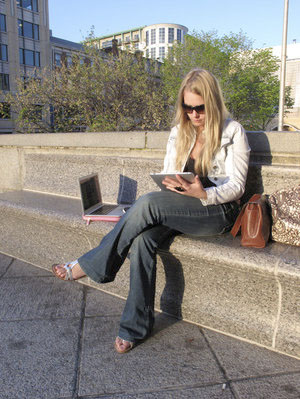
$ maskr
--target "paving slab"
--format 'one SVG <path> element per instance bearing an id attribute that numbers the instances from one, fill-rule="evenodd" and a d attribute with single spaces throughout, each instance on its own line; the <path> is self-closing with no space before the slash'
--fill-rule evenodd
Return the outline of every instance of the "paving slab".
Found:
<path id="1" fill-rule="evenodd" d="M 204 334 L 219 361 L 221 366 L 226 370 L 226 374 L 229 379 L 250 378 L 281 373 L 291 373 L 296 371 L 300 372 L 300 360 L 281 354 L 269 350 L 246 342 L 240 341 L 235 339 L 210 330 L 204 329 Z"/>
<path id="2" fill-rule="evenodd" d="M 170 318 L 160 314 L 156 321 L 156 328 L 153 335 L 146 341 L 124 356 L 112 351 L 112 344 L 118 329 L 118 321 L 115 317 L 110 319 L 96 317 L 91 319 L 87 319 L 85 323 L 85 335 L 83 341 L 83 346 L 79 395 L 94 395 L 98 393 L 107 394 L 122 392 L 133 393 L 143 390 L 145 391 L 178 387 L 180 389 L 184 386 L 205 385 L 209 383 L 220 384 L 225 381 L 224 377 L 204 339 L 199 327 L 194 325 L 172 319 L 173 324 L 170 324 Z"/>
<path id="3" fill-rule="evenodd" d="M 86 317 L 95 316 L 121 316 L 124 306 L 125 302 L 119 298 L 108 294 L 97 289 L 87 287 L 85 314 Z"/>
<path id="4" fill-rule="evenodd" d="M 178 388 L 167 390 L 159 390 L 158 392 L 144 393 L 140 393 L 128 394 L 124 393 L 113 395 L 105 395 L 104 397 L 107 399 L 113 398 L 116 399 L 197 399 L 230 399 L 235 398 L 231 392 L 228 388 L 223 389 L 223 384 L 219 384 L 221 385 L 209 386 L 198 388 L 178 389 Z M 92 399 L 103 399 L 103 396 L 93 396 Z"/>
<path id="5" fill-rule="evenodd" d="M 9 267 L 6 272 L 3 276 L 4 278 L 13 277 L 31 277 L 38 276 L 49 277 L 49 272 L 44 269 L 34 266 L 33 266 L 29 263 L 20 260 L 7 257 L 5 258 L 10 259 L 11 259 L 11 262 Z M 1 257 L 0 259 L 0 268 L 1 266 Z"/>
<path id="6" fill-rule="evenodd" d="M 117 354 L 113 347 L 119 326 L 119 321 L 124 305 L 123 299 L 82 284 L 66 282 L 57 279 L 49 272 L 0 253 L 0 297 L 1 301 L 0 316 L 0 393 L 1 399 L 96 399 L 104 398 L 129 399 L 184 399 L 188 398 L 215 399 L 300 399 L 300 361 L 292 357 L 276 353 L 255 345 L 235 339 L 157 312 L 154 332 L 150 338 L 125 355 Z"/>
<path id="7" fill-rule="evenodd" d="M 70 319 L 64 320 L 25 320 L 13 322 L 0 322 L 1 332 L 0 353 L 1 351 L 0 373 L 1 377 L 0 384 L 1 399 L 52 399 L 62 397 L 67 397 L 71 398 L 74 390 L 75 378 L 77 349 L 79 325 L 79 319 Z"/>
<path id="8" fill-rule="evenodd" d="M 300 373 L 297 373 L 293 375 L 280 375 L 249 380 L 237 382 L 233 384 L 234 389 L 239 398 L 248 399 L 300 399 Z"/>
<path id="9" fill-rule="evenodd" d="M 72 285 L 54 278 L 54 277 L 25 277 L 21 278 L 3 278 L 0 282 L 0 293 L 1 298 L 0 317 L 0 321 L 21 320 L 43 318 L 68 318 L 79 317 L 81 313 L 83 294 L 83 286 L 78 284 Z"/>
<path id="10" fill-rule="evenodd" d="M 13 258 L 2 254 L 0 254 L 0 277 L 4 275 L 7 271 L 9 267 L 13 261 Z"/>

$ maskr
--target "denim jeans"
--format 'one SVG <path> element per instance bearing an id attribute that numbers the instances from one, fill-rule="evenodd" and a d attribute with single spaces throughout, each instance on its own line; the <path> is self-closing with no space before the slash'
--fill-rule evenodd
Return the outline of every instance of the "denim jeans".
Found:
<path id="1" fill-rule="evenodd" d="M 102 240 L 99 246 L 86 253 L 77 260 L 85 273 L 93 280 L 99 283 L 112 282 L 130 250 L 130 289 L 120 323 L 119 336 L 128 341 L 135 342 L 144 338 L 151 333 L 154 322 L 154 306 L 156 271 L 156 255 L 158 247 L 170 236 L 182 233 L 192 235 L 197 237 L 222 234 L 231 228 L 240 208 L 235 202 L 218 205 L 203 206 L 200 200 L 192 197 L 185 196 L 169 191 L 162 191 L 147 194 L 139 198 L 114 227 Z"/>

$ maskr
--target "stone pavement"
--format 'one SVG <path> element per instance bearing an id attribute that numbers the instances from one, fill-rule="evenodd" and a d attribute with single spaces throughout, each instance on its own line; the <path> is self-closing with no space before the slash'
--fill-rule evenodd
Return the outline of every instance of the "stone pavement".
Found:
<path id="1" fill-rule="evenodd" d="M 73 399 L 77 398 L 96 399 L 100 398 L 177 399 L 194 398 L 225 399 L 234 398 L 293 399 L 300 398 L 300 360 L 273 352 L 265 349 L 158 313 L 154 333 L 150 338 L 127 354 L 121 355 L 115 352 L 113 344 L 118 328 L 118 323 L 124 304 L 123 300 L 82 284 L 59 281 L 47 271 L 0 253 L 0 292 L 1 297 L 0 320 L 0 399 Z"/>

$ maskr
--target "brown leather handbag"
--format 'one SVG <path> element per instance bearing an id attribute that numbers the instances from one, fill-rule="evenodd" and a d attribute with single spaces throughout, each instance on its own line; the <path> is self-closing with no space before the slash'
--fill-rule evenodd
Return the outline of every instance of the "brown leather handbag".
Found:
<path id="1" fill-rule="evenodd" d="M 243 207 L 230 233 L 235 237 L 241 227 L 241 244 L 242 246 L 258 248 L 264 248 L 269 239 L 270 233 L 270 218 L 265 197 L 260 194 L 254 194 L 250 199 Z"/>

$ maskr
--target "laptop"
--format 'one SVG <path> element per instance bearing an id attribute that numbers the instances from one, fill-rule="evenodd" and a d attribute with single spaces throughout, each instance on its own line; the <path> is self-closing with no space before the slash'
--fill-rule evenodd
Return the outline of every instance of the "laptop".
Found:
<path id="1" fill-rule="evenodd" d="M 82 210 L 83 211 L 82 218 L 87 221 L 87 225 L 92 221 L 104 221 L 117 222 L 124 214 L 130 207 L 130 206 L 123 204 L 119 204 L 103 203 L 101 193 L 98 175 L 97 172 L 93 174 L 79 178 L 79 183 L 81 196 Z"/>

